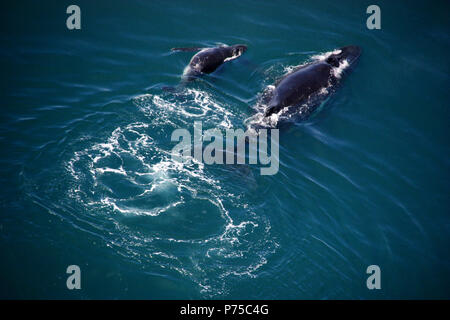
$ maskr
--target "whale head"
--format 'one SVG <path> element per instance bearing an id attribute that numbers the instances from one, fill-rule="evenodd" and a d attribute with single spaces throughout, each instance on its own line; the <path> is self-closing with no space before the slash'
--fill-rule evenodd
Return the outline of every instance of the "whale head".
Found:
<path id="1" fill-rule="evenodd" d="M 335 67 L 338 67 L 345 59 L 349 65 L 353 64 L 357 61 L 361 54 L 361 49 L 359 46 L 349 45 L 351 46 L 347 46 L 339 48 L 336 53 L 331 54 L 326 60 L 327 63 Z"/>
<path id="2" fill-rule="evenodd" d="M 247 49 L 247 46 L 242 44 L 232 45 L 232 55 L 235 56 L 239 56 L 243 54 Z"/>

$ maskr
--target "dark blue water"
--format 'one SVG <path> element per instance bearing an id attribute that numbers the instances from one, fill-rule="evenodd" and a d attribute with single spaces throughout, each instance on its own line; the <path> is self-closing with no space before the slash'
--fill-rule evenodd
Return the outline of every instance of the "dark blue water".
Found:
<path id="1" fill-rule="evenodd" d="M 0 298 L 260 298 L 271 299 L 450 298 L 449 138 L 449 6 L 447 1 L 380 1 L 382 30 L 368 30 L 366 8 L 372 1 L 239 1 L 76 1 L 82 10 L 81 29 L 69 31 L 66 27 L 68 1 L 13 1 L 1 12 L 1 46 L 0 184 Z M 172 130 L 179 128 L 192 130 L 194 121 L 201 120 L 204 127 L 245 128 L 244 121 L 255 113 L 253 108 L 263 91 L 291 68 L 316 56 L 348 44 L 360 45 L 364 51 L 355 70 L 344 79 L 340 89 L 312 119 L 280 130 L 280 170 L 275 176 L 262 176 L 257 166 L 180 165 L 170 157 Z M 222 66 L 217 72 L 185 86 L 180 92 L 161 90 L 167 86 L 176 86 L 193 53 L 171 53 L 171 47 L 246 43 L 249 49 L 243 56 Z M 82 290 L 66 289 L 66 267 L 74 264 L 81 267 Z M 366 289 L 366 267 L 375 264 L 381 268 L 381 290 Z"/>

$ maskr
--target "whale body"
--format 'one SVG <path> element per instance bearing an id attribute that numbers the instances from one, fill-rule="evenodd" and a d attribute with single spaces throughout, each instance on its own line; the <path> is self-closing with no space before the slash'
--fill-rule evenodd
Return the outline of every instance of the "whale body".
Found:
<path id="1" fill-rule="evenodd" d="M 275 86 L 273 90 L 265 100 L 268 101 L 264 116 L 269 117 L 274 114 L 280 113 L 280 111 L 294 108 L 293 113 L 299 108 L 304 118 L 312 113 L 319 103 L 320 99 L 317 99 L 323 93 L 328 93 L 332 92 L 340 81 L 341 77 L 340 73 L 341 69 L 354 65 L 361 53 L 360 47 L 356 46 L 346 46 L 333 51 L 326 59 L 312 62 L 296 69 L 282 78 Z"/>
<path id="2" fill-rule="evenodd" d="M 248 46 L 241 44 L 236 45 L 215 47 L 211 48 L 173 48 L 172 51 L 200 51 L 193 56 L 190 61 L 183 74 L 185 80 L 192 80 L 199 75 L 212 73 L 221 65 L 226 62 L 240 57 L 246 50 Z"/>

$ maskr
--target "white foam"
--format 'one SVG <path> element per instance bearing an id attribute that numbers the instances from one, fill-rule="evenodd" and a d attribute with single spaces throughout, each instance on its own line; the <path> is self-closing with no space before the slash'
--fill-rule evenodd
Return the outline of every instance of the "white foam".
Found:
<path id="1" fill-rule="evenodd" d="M 348 61 L 345 59 L 341 61 L 338 67 L 335 67 L 332 69 L 333 73 L 336 78 L 340 79 L 344 70 L 348 68 L 350 64 L 349 65 Z"/>
<path id="2" fill-rule="evenodd" d="M 339 49 L 337 49 L 332 51 L 316 54 L 318 55 L 313 55 L 311 58 L 311 60 L 317 60 L 321 61 L 325 60 L 330 56 L 333 54 L 340 54 L 342 51 Z"/>
<path id="3" fill-rule="evenodd" d="M 190 124 L 198 118 L 205 122 L 211 121 L 216 127 L 218 122 L 221 127 L 228 128 L 232 127 L 231 119 L 233 115 L 227 108 L 218 103 L 216 98 L 212 96 L 207 92 L 191 88 L 185 88 L 183 92 L 176 95 L 168 95 L 148 94 L 136 97 L 133 101 L 143 113 L 151 117 L 150 122 L 153 125 L 158 125 L 170 123 L 179 126 L 185 126 Z M 177 125 L 174 120 L 181 123 Z"/>
<path id="4" fill-rule="evenodd" d="M 232 56 L 225 59 L 224 58 L 224 62 L 230 61 L 235 59 L 241 56 L 242 54 L 243 53 L 238 51 L 237 54 L 235 54 Z"/>
<path id="5" fill-rule="evenodd" d="M 90 143 L 87 147 L 75 152 L 66 167 L 73 178 L 69 196 L 85 208 L 86 214 L 94 215 L 105 224 L 110 221 L 114 226 L 104 238 L 107 246 L 115 250 L 124 257 L 145 265 L 150 265 L 175 272 L 197 284 L 201 293 L 210 298 L 227 292 L 237 277 L 256 277 L 259 269 L 276 248 L 276 244 L 270 235 L 270 223 L 251 211 L 251 207 L 233 190 L 228 190 L 217 176 L 211 174 L 205 165 L 192 159 L 188 164 L 173 160 L 168 146 L 163 147 L 158 137 L 162 127 L 182 127 L 193 123 L 200 113 L 206 120 L 226 128 L 232 127 L 232 113 L 207 92 L 188 88 L 180 97 L 169 94 L 147 94 L 134 97 L 133 102 L 148 120 L 117 127 L 103 141 Z M 198 238 L 181 238 L 166 234 L 160 230 L 149 234 L 144 231 L 138 231 L 123 221 L 137 215 L 145 219 L 170 219 L 170 212 L 203 200 L 218 211 L 218 233 Z M 115 192 L 117 181 L 132 186 L 128 193 Z M 158 205 L 138 205 L 154 198 L 159 200 Z M 212 280 L 208 275 L 213 268 L 218 277 Z M 188 258 L 179 254 L 189 245 Z M 183 225 L 173 225 L 174 229 L 183 228 Z M 234 217 L 234 212 L 240 213 Z"/>

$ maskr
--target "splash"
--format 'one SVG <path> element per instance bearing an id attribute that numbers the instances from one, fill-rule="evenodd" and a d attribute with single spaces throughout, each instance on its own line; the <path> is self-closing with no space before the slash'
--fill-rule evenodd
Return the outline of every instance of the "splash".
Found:
<path id="1" fill-rule="evenodd" d="M 343 59 L 345 60 L 341 61 L 338 67 L 334 67 L 333 70 L 332 68 L 334 76 L 339 79 L 341 78 L 342 74 L 350 65 L 346 59 Z"/>
<path id="2" fill-rule="evenodd" d="M 225 59 L 224 58 L 224 62 L 230 61 L 235 59 L 241 56 L 243 54 L 240 52 L 235 53 L 237 54 L 232 55 L 232 56 Z"/>
<path id="3" fill-rule="evenodd" d="M 89 147 L 76 151 L 66 165 L 67 172 L 71 175 L 72 181 L 68 196 L 88 215 L 94 217 L 98 224 L 94 224 L 108 246 L 125 259 L 134 261 L 147 270 L 189 280 L 196 284 L 200 293 L 207 298 L 226 294 L 236 281 L 246 278 L 258 277 L 260 270 L 267 262 L 269 256 L 275 252 L 278 245 L 271 235 L 269 221 L 255 213 L 237 187 L 223 184 L 224 175 L 240 175 L 237 179 L 228 180 L 240 182 L 253 178 L 230 169 L 222 170 L 220 174 L 194 159 L 185 164 L 172 159 L 169 132 L 180 125 L 185 125 L 201 116 L 206 123 L 220 124 L 228 129 L 234 116 L 206 93 L 195 89 L 188 89 L 181 95 L 161 94 L 147 94 L 135 97 L 133 103 L 147 120 L 116 127 L 105 140 L 91 143 Z M 106 228 L 104 221 L 108 221 L 112 224 Z"/>

